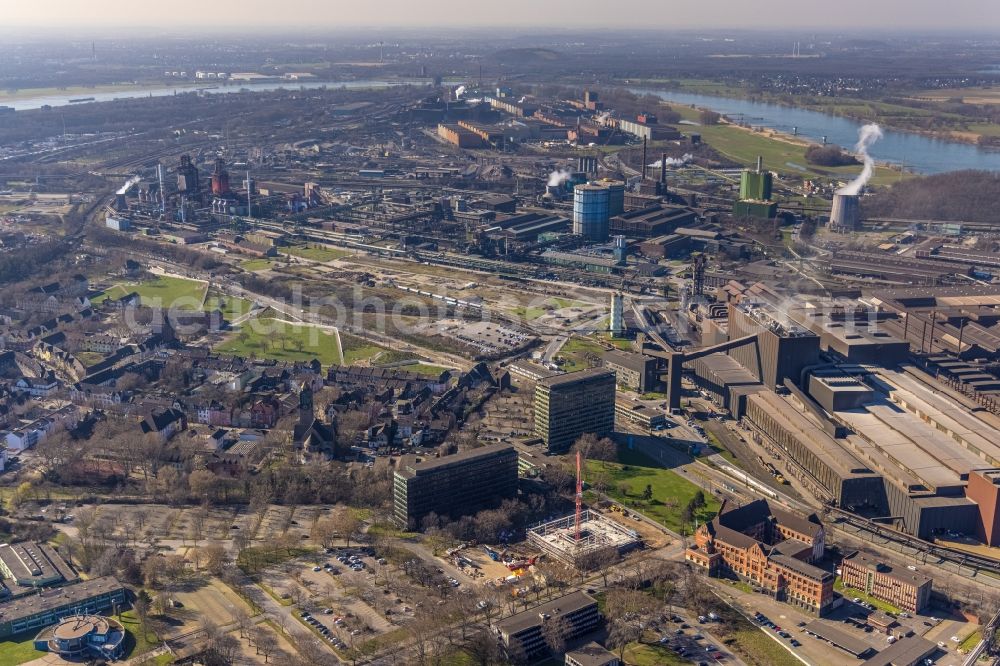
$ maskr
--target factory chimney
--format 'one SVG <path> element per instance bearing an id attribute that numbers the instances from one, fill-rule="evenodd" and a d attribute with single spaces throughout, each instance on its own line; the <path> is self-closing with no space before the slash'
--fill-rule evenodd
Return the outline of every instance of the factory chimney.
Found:
<path id="1" fill-rule="evenodd" d="M 643 137 L 642 162 L 642 179 L 645 180 L 647 173 L 647 141 L 646 137 Z"/>
<path id="2" fill-rule="evenodd" d="M 757 162 L 756 171 L 758 174 L 763 172 L 763 159 L 762 155 L 757 157 Z"/>
<path id="3" fill-rule="evenodd" d="M 667 156 L 666 152 L 661 154 L 660 169 L 660 183 L 665 186 L 666 182 L 666 174 Z"/>

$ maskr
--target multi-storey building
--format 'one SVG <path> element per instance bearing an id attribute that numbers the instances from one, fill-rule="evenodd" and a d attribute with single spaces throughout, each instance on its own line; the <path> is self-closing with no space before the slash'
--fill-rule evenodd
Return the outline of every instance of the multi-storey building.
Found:
<path id="1" fill-rule="evenodd" d="M 510 659 L 519 663 L 533 661 L 549 652 L 545 637 L 545 627 L 548 622 L 563 622 L 562 634 L 565 641 L 571 641 L 596 629 L 602 623 L 596 600 L 585 593 L 580 591 L 555 599 L 535 608 L 511 616 L 496 623 L 495 628 L 502 648 Z"/>
<path id="2" fill-rule="evenodd" d="M 615 373 L 599 367 L 540 379 L 536 382 L 534 398 L 534 427 L 536 436 L 541 438 L 550 452 L 561 452 L 567 450 L 583 433 L 592 433 L 602 437 L 613 432 L 615 413 Z"/>
<path id="3" fill-rule="evenodd" d="M 724 504 L 716 518 L 698 528 L 694 537 L 694 544 L 686 550 L 685 559 L 712 575 L 735 575 L 750 582 L 769 595 L 818 615 L 826 614 L 833 601 L 834 574 L 810 564 L 823 556 L 825 545 L 825 530 L 815 515 L 804 518 L 770 506 L 766 500 L 757 500 L 731 510 Z"/>
<path id="4" fill-rule="evenodd" d="M 607 351 L 602 356 L 602 366 L 615 372 L 617 383 L 643 393 L 652 390 L 657 381 L 656 374 L 658 363 L 656 358 L 637 353 L 622 351 Z"/>
<path id="5" fill-rule="evenodd" d="M 54 589 L 41 591 L 0 604 L 0 639 L 32 630 L 36 630 L 54 623 L 67 616 L 75 614 L 90 614 L 110 611 L 123 607 L 127 600 L 127 591 L 113 576 L 105 576 Z"/>
<path id="6" fill-rule="evenodd" d="M 394 520 L 402 527 L 419 527 L 420 520 L 432 512 L 442 516 L 453 516 L 472 513 L 516 495 L 518 482 L 518 454 L 509 444 L 496 444 L 466 451 L 454 455 L 420 461 L 416 456 L 403 456 L 394 475 L 393 499 L 394 503 Z"/>
<path id="7" fill-rule="evenodd" d="M 874 598 L 911 613 L 919 613 L 930 601 L 933 580 L 915 569 L 898 569 L 857 551 L 844 558 L 841 565 L 841 577 L 845 586 L 862 591 Z"/>

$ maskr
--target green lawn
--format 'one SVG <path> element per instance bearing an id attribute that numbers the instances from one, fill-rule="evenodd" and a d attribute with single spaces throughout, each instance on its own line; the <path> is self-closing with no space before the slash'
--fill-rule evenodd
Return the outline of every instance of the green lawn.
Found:
<path id="1" fill-rule="evenodd" d="M 534 306 L 519 306 L 512 309 L 511 313 L 516 316 L 527 321 L 532 321 L 539 318 L 548 312 L 545 308 Z"/>
<path id="2" fill-rule="evenodd" d="M 982 639 L 982 635 L 980 630 L 976 630 L 969 635 L 959 644 L 958 649 L 963 652 L 966 653 L 970 652 Z"/>
<path id="3" fill-rule="evenodd" d="M 289 324 L 273 319 L 252 319 L 242 325 L 239 330 L 215 348 L 217 352 L 245 357 L 269 358 L 286 361 L 307 361 L 317 358 L 323 365 L 340 364 L 341 355 L 336 342 L 336 337 L 331 330 L 308 325 Z"/>
<path id="4" fill-rule="evenodd" d="M 242 298 L 227 296 L 211 292 L 205 300 L 205 310 L 216 309 L 221 310 L 226 320 L 231 321 L 250 312 L 253 306 L 253 302 Z"/>
<path id="5" fill-rule="evenodd" d="M 407 371 L 430 376 L 437 376 L 450 368 L 424 363 L 418 363 L 410 365 L 401 366 L 400 369 Z"/>
<path id="6" fill-rule="evenodd" d="M 310 245 L 298 245 L 285 247 L 280 249 L 281 254 L 282 253 L 315 261 L 323 262 L 327 262 L 332 260 L 350 256 L 351 252 L 340 249 L 336 249 L 314 244 Z"/>
<path id="7" fill-rule="evenodd" d="M 680 657 L 670 649 L 657 644 L 633 643 L 626 646 L 624 654 L 625 662 L 631 666 L 677 666 L 688 665 L 693 663 Z"/>
<path id="8" fill-rule="evenodd" d="M 14 636 L 5 640 L 0 640 L 0 666 L 16 666 L 23 663 L 43 656 L 48 654 L 34 649 L 33 640 L 37 632 Z"/>
<path id="9" fill-rule="evenodd" d="M 275 263 L 272 259 L 259 258 L 251 259 L 240 262 L 239 266 L 243 269 L 250 272 L 254 272 L 266 270 L 272 267 Z"/>
<path id="10" fill-rule="evenodd" d="M 568 372 L 586 369 L 592 367 L 589 359 L 595 356 L 599 358 L 605 351 L 604 347 L 594 340 L 590 338 L 573 337 L 565 343 L 556 358 L 564 360 L 560 367 Z"/>
<path id="11" fill-rule="evenodd" d="M 385 348 L 362 338 L 345 333 L 341 331 L 340 335 L 343 348 L 343 365 L 352 365 L 360 361 L 367 361 L 380 352 L 386 351 Z"/>
<path id="12" fill-rule="evenodd" d="M 848 587 L 844 585 L 842 579 L 838 576 L 835 581 L 834 589 L 842 594 L 848 600 L 852 600 L 855 598 L 859 598 L 864 602 L 870 603 L 878 609 L 890 613 L 897 614 L 901 612 L 900 609 L 886 602 L 877 599 L 860 590 Z"/>
<path id="13" fill-rule="evenodd" d="M 681 531 L 683 526 L 682 515 L 685 507 L 698 491 L 698 487 L 673 471 L 657 466 L 655 462 L 639 453 L 625 449 L 619 449 L 619 462 L 587 461 L 588 481 L 592 486 L 599 475 L 608 475 L 608 486 L 607 495 L 623 505 L 635 509 L 675 531 Z M 720 504 L 710 493 L 705 493 L 706 505 L 695 513 L 698 524 L 711 520 L 718 511 Z M 642 494 L 647 485 L 652 486 L 652 500 L 648 502 L 642 501 Z M 629 485 L 628 496 L 624 495 L 619 487 L 623 484 Z M 693 525 L 687 525 L 688 532 L 693 531 Z"/>
<path id="14" fill-rule="evenodd" d="M 139 293 L 142 305 L 152 307 L 159 306 L 167 308 L 175 307 L 179 309 L 192 310 L 200 310 L 207 285 L 204 282 L 164 276 L 160 276 L 137 284 L 126 283 L 115 285 L 103 293 L 91 298 L 92 303 L 99 304 L 106 294 L 112 298 L 118 298 L 132 292 Z"/>
<path id="15" fill-rule="evenodd" d="M 150 651 L 159 645 L 160 641 L 153 631 L 150 628 L 144 636 L 141 630 L 138 619 L 134 612 L 130 610 L 120 614 L 117 618 L 123 625 L 127 633 L 125 641 L 125 654 L 126 658 L 136 657 Z"/>
<path id="16" fill-rule="evenodd" d="M 803 666 L 800 661 L 774 640 L 755 627 L 750 627 L 733 632 L 726 640 L 733 642 L 726 645 L 736 652 L 748 666 Z"/>
<path id="17" fill-rule="evenodd" d="M 85 366 L 88 367 L 96 364 L 103 360 L 105 355 L 99 352 L 81 351 L 74 354 L 79 361 Z"/>

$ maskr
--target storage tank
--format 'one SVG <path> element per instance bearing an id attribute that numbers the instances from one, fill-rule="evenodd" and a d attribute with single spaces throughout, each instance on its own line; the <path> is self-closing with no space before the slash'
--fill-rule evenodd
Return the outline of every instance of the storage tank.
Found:
<path id="1" fill-rule="evenodd" d="M 607 180 L 600 181 L 600 184 L 609 189 L 609 217 L 613 217 L 622 214 L 624 211 L 625 183 L 621 181 Z"/>
<path id="2" fill-rule="evenodd" d="M 573 233 L 582 236 L 587 240 L 601 242 L 607 241 L 609 234 L 609 189 L 596 184 L 577 185 L 574 189 L 573 222 Z"/>
<path id="3" fill-rule="evenodd" d="M 857 230 L 860 226 L 861 220 L 860 212 L 859 195 L 843 194 L 838 193 L 834 195 L 831 213 L 829 223 L 829 228 L 838 230 L 849 231 Z"/>

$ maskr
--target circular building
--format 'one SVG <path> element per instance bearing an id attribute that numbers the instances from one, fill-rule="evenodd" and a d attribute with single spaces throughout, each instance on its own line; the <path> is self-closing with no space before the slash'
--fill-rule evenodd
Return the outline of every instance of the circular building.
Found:
<path id="1" fill-rule="evenodd" d="M 42 630 L 35 638 L 34 645 L 36 649 L 55 653 L 66 659 L 82 659 L 97 657 L 112 660 L 120 658 L 124 650 L 125 629 L 117 620 L 107 617 L 95 615 L 76 615 L 61 619 L 58 623 Z"/>

